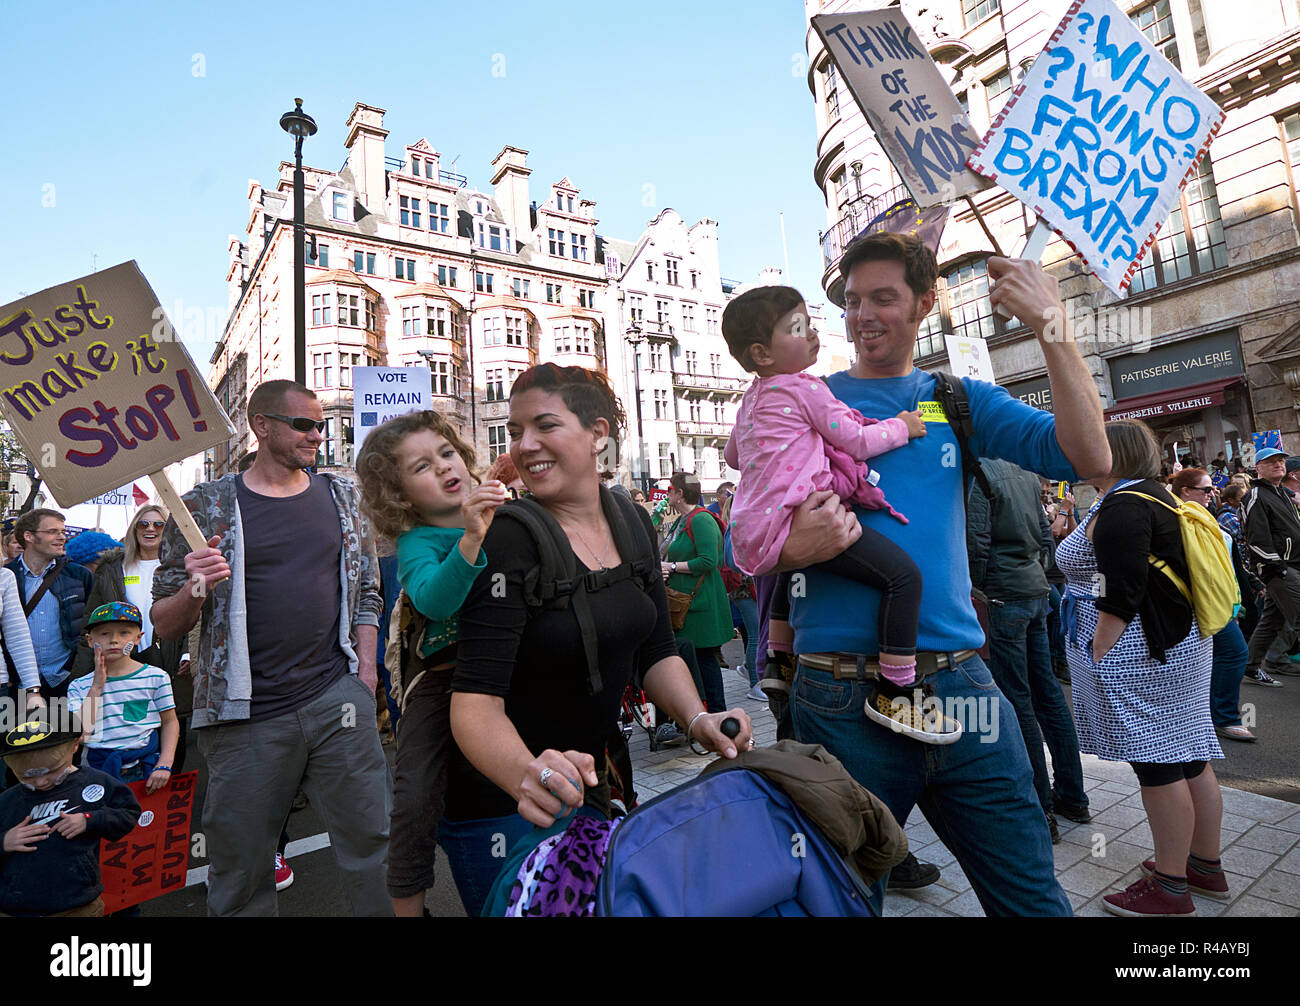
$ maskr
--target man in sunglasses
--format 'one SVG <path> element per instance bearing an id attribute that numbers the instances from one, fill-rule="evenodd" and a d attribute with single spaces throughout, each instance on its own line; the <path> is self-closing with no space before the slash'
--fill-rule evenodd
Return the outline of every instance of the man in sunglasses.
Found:
<path id="1" fill-rule="evenodd" d="M 67 559 L 65 552 L 66 537 L 64 515 L 53 509 L 34 509 L 21 516 L 15 524 L 14 533 L 24 547 L 23 554 L 6 565 L 14 574 L 36 655 L 40 676 L 40 690 L 45 697 L 65 695 L 72 679 L 92 669 L 89 662 L 77 663 L 78 649 L 87 600 L 93 584 L 93 576 L 87 568 Z M 17 681 L 18 677 L 10 667 L 9 681 Z"/>
<path id="2" fill-rule="evenodd" d="M 382 606 L 373 541 L 360 516 L 355 484 L 332 475 L 312 474 L 324 427 L 320 403 L 310 390 L 289 380 L 262 383 L 249 399 L 247 420 L 258 441 L 257 458 L 247 471 L 198 486 L 183 498 L 209 540 L 207 548 L 191 551 L 173 520 L 166 528 L 154 581 L 153 625 L 159 637 L 179 639 L 202 617 L 202 636 L 192 667 L 195 699 L 192 725 L 210 773 L 202 820 L 210 855 L 208 910 L 212 915 L 273 915 L 278 910 L 272 865 L 280 832 L 300 784 L 327 822 L 353 915 L 392 915 L 386 880 L 391 786 L 377 731 L 362 728 L 373 720 L 377 635 Z"/>

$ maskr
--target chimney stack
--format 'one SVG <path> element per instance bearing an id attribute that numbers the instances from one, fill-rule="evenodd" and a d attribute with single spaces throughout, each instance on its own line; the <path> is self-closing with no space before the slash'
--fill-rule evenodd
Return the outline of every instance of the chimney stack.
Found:
<path id="1" fill-rule="evenodd" d="M 345 125 L 349 129 L 345 145 L 349 152 L 348 161 L 361 203 L 372 211 L 382 213 L 386 200 L 385 139 L 389 132 L 383 128 L 384 109 L 357 102 Z"/>
<path id="2" fill-rule="evenodd" d="M 527 245 L 532 239 L 528 180 L 531 170 L 525 165 L 528 151 L 508 145 L 492 161 L 494 172 L 491 181 L 494 187 L 495 200 L 514 234 L 514 241 Z"/>

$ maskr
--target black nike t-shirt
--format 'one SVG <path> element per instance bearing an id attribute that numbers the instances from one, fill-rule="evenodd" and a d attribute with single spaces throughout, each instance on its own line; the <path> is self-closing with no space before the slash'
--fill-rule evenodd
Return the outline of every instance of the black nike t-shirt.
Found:
<path id="1" fill-rule="evenodd" d="M 341 601 L 340 571 L 342 536 L 338 513 L 326 478 L 313 474 L 308 489 L 293 497 L 268 497 L 247 488 L 241 475 L 237 480 L 238 501 L 244 535 L 245 584 L 252 686 L 250 721 L 264 720 L 294 710 L 320 695 L 348 670 L 348 660 L 339 643 Z"/>

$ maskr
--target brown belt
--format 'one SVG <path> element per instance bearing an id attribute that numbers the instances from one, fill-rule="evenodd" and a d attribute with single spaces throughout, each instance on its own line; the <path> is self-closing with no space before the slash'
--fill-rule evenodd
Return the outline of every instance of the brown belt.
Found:
<path id="1" fill-rule="evenodd" d="M 876 655 L 862 655 L 846 653 L 813 653 L 798 655 L 798 660 L 811 668 L 829 672 L 837 679 L 859 680 L 865 678 L 876 678 L 880 670 Z M 916 654 L 916 676 L 918 680 L 937 671 L 965 661 L 976 655 L 976 650 L 968 649 L 951 653 L 924 652 Z"/>

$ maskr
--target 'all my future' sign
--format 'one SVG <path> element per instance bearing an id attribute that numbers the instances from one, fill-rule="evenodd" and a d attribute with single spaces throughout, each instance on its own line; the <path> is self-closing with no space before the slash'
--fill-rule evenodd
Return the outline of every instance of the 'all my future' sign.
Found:
<path id="1" fill-rule="evenodd" d="M 230 438 L 233 428 L 165 316 L 153 292 L 134 260 L 37 293 L 0 307 L 0 410 L 60 506 L 67 507 L 118 488 Z"/>
<path id="2" fill-rule="evenodd" d="M 1076 0 L 967 163 L 1027 204 L 1063 238 L 1110 289 L 1121 294 L 1139 268 L 1141 258 L 1177 202 L 1180 191 L 1221 126 L 1225 112 L 1179 73 L 1111 0 Z"/>
<path id="3" fill-rule="evenodd" d="M 811 21 L 886 153 L 921 209 L 943 205 L 989 187 L 991 183 L 967 169 L 966 160 L 979 140 L 935 63 L 902 12 L 897 7 L 874 11 L 817 15 Z"/>

